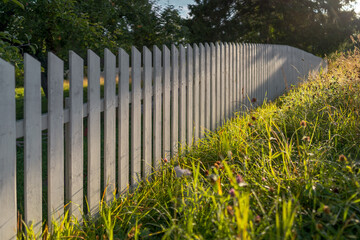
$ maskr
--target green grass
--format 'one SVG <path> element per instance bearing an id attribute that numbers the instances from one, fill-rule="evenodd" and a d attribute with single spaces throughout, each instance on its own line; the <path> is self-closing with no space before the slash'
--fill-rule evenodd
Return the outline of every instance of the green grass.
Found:
<path id="1" fill-rule="evenodd" d="M 177 157 L 162 165 L 161 170 L 152 174 L 150 180 L 141 182 L 135 190 L 119 197 L 111 204 L 102 203 L 99 217 L 94 219 L 87 217 L 81 225 L 74 218 L 66 218 L 62 223 L 55 223 L 51 235 L 46 231 L 40 235 L 47 238 L 113 239 L 356 239 L 360 234 L 360 154 L 360 53 L 356 49 L 354 53 L 340 55 L 336 60 L 330 62 L 329 71 L 298 86 L 272 103 L 268 103 L 230 120 L 215 132 L 208 132 L 206 137 Z M 179 165 L 192 171 L 192 176 L 175 178 L 174 166 Z M 20 231 L 19 238 L 24 236 Z"/>

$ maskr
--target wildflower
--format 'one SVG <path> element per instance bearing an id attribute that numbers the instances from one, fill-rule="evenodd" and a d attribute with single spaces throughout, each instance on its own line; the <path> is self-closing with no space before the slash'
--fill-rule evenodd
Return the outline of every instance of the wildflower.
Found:
<path id="1" fill-rule="evenodd" d="M 168 163 L 168 162 L 167 158 L 164 158 L 163 161 L 164 163 Z"/>
<path id="2" fill-rule="evenodd" d="M 220 164 L 214 163 L 214 165 L 218 170 L 220 166 L 218 165 Z"/>
<path id="3" fill-rule="evenodd" d="M 252 98 L 251 102 L 254 103 L 258 100 L 256 98 Z"/>
<path id="4" fill-rule="evenodd" d="M 324 205 L 323 209 L 324 213 L 329 214 L 330 214 L 331 211 L 330 210 L 329 206 L 325 205 Z"/>
<path id="5" fill-rule="evenodd" d="M 230 193 L 231 197 L 235 197 L 235 190 L 236 189 L 232 188 L 229 190 L 229 195 Z"/>
<path id="6" fill-rule="evenodd" d="M 241 175 L 238 174 L 236 177 L 236 182 L 239 184 L 243 182 L 244 182 L 244 181 Z"/>
<path id="7" fill-rule="evenodd" d="M 208 176 L 209 175 L 209 171 L 207 169 L 205 172 L 205 176 Z"/>
<path id="8" fill-rule="evenodd" d="M 176 177 L 179 177 L 177 178 L 184 176 L 190 176 L 192 174 L 191 171 L 190 171 L 186 169 L 181 169 L 180 166 L 176 166 L 174 169 L 176 173 Z"/>
<path id="9" fill-rule="evenodd" d="M 255 218 L 255 223 L 260 223 L 261 222 L 261 218 L 258 214 Z"/>
<path id="10" fill-rule="evenodd" d="M 220 161 L 216 161 L 216 164 L 221 165 L 221 162 Z"/>
<path id="11" fill-rule="evenodd" d="M 262 177 L 262 181 L 266 181 L 266 178 L 264 177 Z"/>
<path id="12" fill-rule="evenodd" d="M 339 161 L 342 162 L 346 162 L 347 159 L 346 159 L 345 155 L 341 154 L 339 157 Z"/>
<path id="13" fill-rule="evenodd" d="M 233 216 L 234 215 L 234 211 L 232 207 L 233 206 L 227 206 L 227 211 L 229 215 Z"/>
<path id="14" fill-rule="evenodd" d="M 307 124 L 305 120 L 303 120 L 300 122 L 300 126 L 305 127 L 306 127 Z"/>
<path id="15" fill-rule="evenodd" d="M 253 116 L 250 118 L 254 121 L 256 121 L 256 117 L 254 116 Z"/>
<path id="16" fill-rule="evenodd" d="M 253 127 L 253 124 L 252 123 L 248 123 L 249 128 L 250 127 Z"/>

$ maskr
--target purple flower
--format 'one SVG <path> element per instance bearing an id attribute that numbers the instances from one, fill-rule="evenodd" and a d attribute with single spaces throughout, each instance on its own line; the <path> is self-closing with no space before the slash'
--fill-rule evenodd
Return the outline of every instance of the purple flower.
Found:
<path id="1" fill-rule="evenodd" d="M 244 181 L 241 175 L 238 174 L 236 177 L 236 182 L 239 184 L 243 182 L 244 182 Z"/>
<path id="2" fill-rule="evenodd" d="M 236 189 L 232 188 L 229 190 L 229 194 L 233 197 L 235 197 L 235 190 Z"/>

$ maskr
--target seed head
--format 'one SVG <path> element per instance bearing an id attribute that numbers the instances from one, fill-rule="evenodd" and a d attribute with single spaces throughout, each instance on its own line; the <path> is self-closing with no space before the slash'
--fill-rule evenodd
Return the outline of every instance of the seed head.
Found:
<path id="1" fill-rule="evenodd" d="M 305 127 L 306 127 L 307 124 L 305 120 L 303 120 L 300 122 L 300 126 Z"/>
<path id="2" fill-rule="evenodd" d="M 250 118 L 254 121 L 256 121 L 256 117 L 254 116 L 253 116 Z"/>
<path id="3" fill-rule="evenodd" d="M 318 230 L 322 230 L 323 229 L 323 225 L 321 223 L 317 223 L 316 226 L 316 227 Z"/>
<path id="4" fill-rule="evenodd" d="M 227 211 L 229 215 L 233 216 L 234 215 L 234 211 L 232 207 L 233 206 L 227 206 Z"/>
<path id="5" fill-rule="evenodd" d="M 164 163 L 168 163 L 168 162 L 167 158 L 164 158 L 163 161 Z"/>
<path id="6" fill-rule="evenodd" d="M 331 211 L 330 210 L 329 206 L 325 205 L 324 205 L 323 209 L 324 213 L 329 214 L 330 214 Z"/>
<path id="7" fill-rule="evenodd" d="M 219 169 L 219 164 L 215 163 L 214 162 L 214 166 L 218 169 Z"/>
<path id="8" fill-rule="evenodd" d="M 209 171 L 207 169 L 205 172 L 205 176 L 208 176 L 209 175 Z"/>
<path id="9" fill-rule="evenodd" d="M 252 98 L 251 102 L 254 103 L 258 100 L 256 98 Z"/>
<path id="10" fill-rule="evenodd" d="M 311 138 L 309 136 L 305 136 L 301 139 L 304 141 L 310 142 Z"/>
<path id="11" fill-rule="evenodd" d="M 347 159 L 346 159 L 345 155 L 341 154 L 339 157 L 339 161 L 342 162 L 346 162 Z"/>
<path id="12" fill-rule="evenodd" d="M 251 127 L 254 125 L 252 123 L 248 123 L 248 126 Z"/>

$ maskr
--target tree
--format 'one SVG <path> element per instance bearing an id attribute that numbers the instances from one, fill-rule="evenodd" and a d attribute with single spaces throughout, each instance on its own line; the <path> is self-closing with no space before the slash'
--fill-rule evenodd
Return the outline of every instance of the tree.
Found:
<path id="1" fill-rule="evenodd" d="M 229 0 L 225 1 L 217 0 L 194 0 L 197 3 L 189 6 L 191 19 L 187 23 L 191 33 L 190 40 L 199 42 L 210 41 L 240 41 L 264 43 L 271 43 L 288 44 L 320 55 L 331 52 L 337 49 L 342 42 L 359 27 L 356 23 L 356 16 L 353 10 L 344 10 L 344 6 L 355 0 L 305 0 L 299 1 L 277 0 L 270 0 L 266 1 L 258 0 Z"/>

